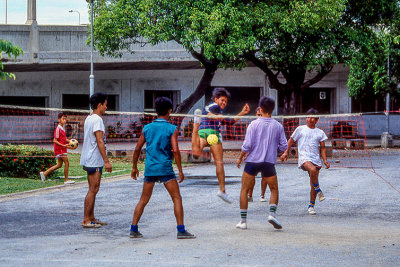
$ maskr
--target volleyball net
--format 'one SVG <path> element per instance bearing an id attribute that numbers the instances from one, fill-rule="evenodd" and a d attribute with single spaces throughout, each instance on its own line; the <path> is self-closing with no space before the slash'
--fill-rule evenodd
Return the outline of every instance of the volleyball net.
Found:
<path id="1" fill-rule="evenodd" d="M 84 135 L 84 119 L 89 115 L 89 111 L 77 110 L 68 110 L 0 105 L 0 144 L 27 145 L 53 150 L 53 141 L 54 131 L 58 124 L 58 114 L 62 112 L 67 115 L 67 123 L 64 128 L 68 139 L 77 139 L 80 145 L 76 150 L 69 150 L 70 153 L 80 153 Z M 364 123 L 362 114 L 337 114 L 335 115 L 319 115 L 319 120 L 316 126 L 324 131 L 329 139 L 325 142 L 328 160 L 332 167 L 373 168 L 367 143 Z M 105 129 L 107 153 L 111 157 L 132 157 L 133 151 L 145 125 L 152 122 L 156 118 L 156 114 L 139 112 L 115 112 L 107 111 L 103 118 Z M 243 116 L 235 123 L 221 123 L 221 134 L 223 142 L 225 163 L 234 163 L 238 157 L 246 132 L 247 127 L 257 116 Z M 206 147 L 201 157 L 194 157 L 191 152 L 191 139 L 193 128 L 193 115 L 172 114 L 168 122 L 178 126 L 179 133 L 178 141 L 183 161 L 195 163 L 209 162 L 213 161 L 210 148 Z M 297 127 L 306 124 L 306 116 L 275 116 L 273 117 L 283 125 L 287 140 Z M 289 163 L 297 163 L 297 147 L 293 147 L 289 152 Z M 0 149 L 0 157 L 16 157 L 15 153 L 7 153 Z M 145 158 L 145 146 L 142 153 Z M 232 116 L 224 116 L 228 118 L 236 118 Z M 23 155 L 29 157 L 34 155 Z"/>

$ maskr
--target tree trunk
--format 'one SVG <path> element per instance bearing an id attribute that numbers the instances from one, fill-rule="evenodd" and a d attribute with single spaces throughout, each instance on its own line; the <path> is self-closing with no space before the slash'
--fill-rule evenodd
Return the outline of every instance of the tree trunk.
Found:
<path id="1" fill-rule="evenodd" d="M 184 114 L 188 113 L 195 103 L 196 103 L 203 97 L 206 92 L 206 89 L 210 87 L 214 76 L 216 71 L 218 67 L 217 63 L 216 65 L 208 65 L 206 66 L 202 77 L 197 87 L 193 93 L 191 95 L 178 105 L 174 111 L 174 113 L 179 113 Z"/>

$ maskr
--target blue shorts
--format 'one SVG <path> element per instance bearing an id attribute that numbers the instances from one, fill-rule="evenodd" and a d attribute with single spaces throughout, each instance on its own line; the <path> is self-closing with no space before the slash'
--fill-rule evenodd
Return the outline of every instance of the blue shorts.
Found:
<path id="1" fill-rule="evenodd" d="M 159 182 L 160 183 L 165 183 L 171 180 L 177 179 L 175 174 L 172 175 L 158 176 L 145 176 L 144 178 L 144 182 L 151 183 Z"/>
<path id="2" fill-rule="evenodd" d="M 88 175 L 92 174 L 96 172 L 100 172 L 101 175 L 102 173 L 102 171 L 103 167 L 89 167 L 83 166 L 83 168 L 87 173 Z"/>
<path id="3" fill-rule="evenodd" d="M 247 162 L 245 166 L 244 171 L 249 174 L 255 176 L 260 172 L 261 172 L 262 177 L 270 177 L 276 175 L 275 165 L 271 163 L 263 162 L 259 163 L 255 163 Z"/>

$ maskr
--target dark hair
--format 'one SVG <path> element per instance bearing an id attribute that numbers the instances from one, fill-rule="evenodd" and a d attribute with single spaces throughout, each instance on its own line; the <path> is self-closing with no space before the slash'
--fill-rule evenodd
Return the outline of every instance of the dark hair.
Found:
<path id="1" fill-rule="evenodd" d="M 99 92 L 95 93 L 90 97 L 90 103 L 92 110 L 98 109 L 97 108 L 99 103 L 100 104 L 104 104 L 108 98 L 107 94 Z"/>
<path id="2" fill-rule="evenodd" d="M 264 113 L 272 114 L 273 111 L 275 107 L 275 100 L 271 98 L 272 97 L 262 96 L 259 101 L 259 107 L 261 107 Z"/>
<path id="3" fill-rule="evenodd" d="M 311 108 L 305 113 L 308 114 L 315 115 L 319 114 L 318 110 L 314 109 L 315 108 Z"/>
<path id="4" fill-rule="evenodd" d="M 232 96 L 231 95 L 225 88 L 219 87 L 220 88 L 215 88 L 212 93 L 212 98 L 210 99 L 214 101 L 215 98 L 219 98 L 223 96 L 227 97 L 228 99 Z"/>
<path id="5" fill-rule="evenodd" d="M 67 117 L 67 115 L 65 113 L 61 112 L 58 114 L 58 119 L 60 119 L 64 116 Z"/>
<path id="6" fill-rule="evenodd" d="M 162 116 L 166 115 L 170 109 L 174 108 L 173 107 L 172 101 L 169 98 L 165 97 L 157 97 L 155 100 L 155 108 L 157 115 Z"/>

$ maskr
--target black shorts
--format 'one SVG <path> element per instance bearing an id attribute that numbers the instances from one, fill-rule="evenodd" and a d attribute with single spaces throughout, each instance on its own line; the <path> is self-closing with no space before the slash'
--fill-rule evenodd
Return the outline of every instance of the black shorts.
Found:
<path id="1" fill-rule="evenodd" d="M 83 166 L 83 169 L 88 173 L 86 174 L 90 175 L 96 172 L 100 172 L 101 175 L 102 173 L 102 171 L 103 167 L 89 167 Z"/>
<path id="2" fill-rule="evenodd" d="M 252 175 L 256 176 L 260 171 L 262 176 L 263 177 L 270 177 L 276 175 L 275 165 L 271 163 L 264 162 L 258 163 L 253 163 L 247 162 L 244 168 L 244 171 L 249 174 Z"/>

